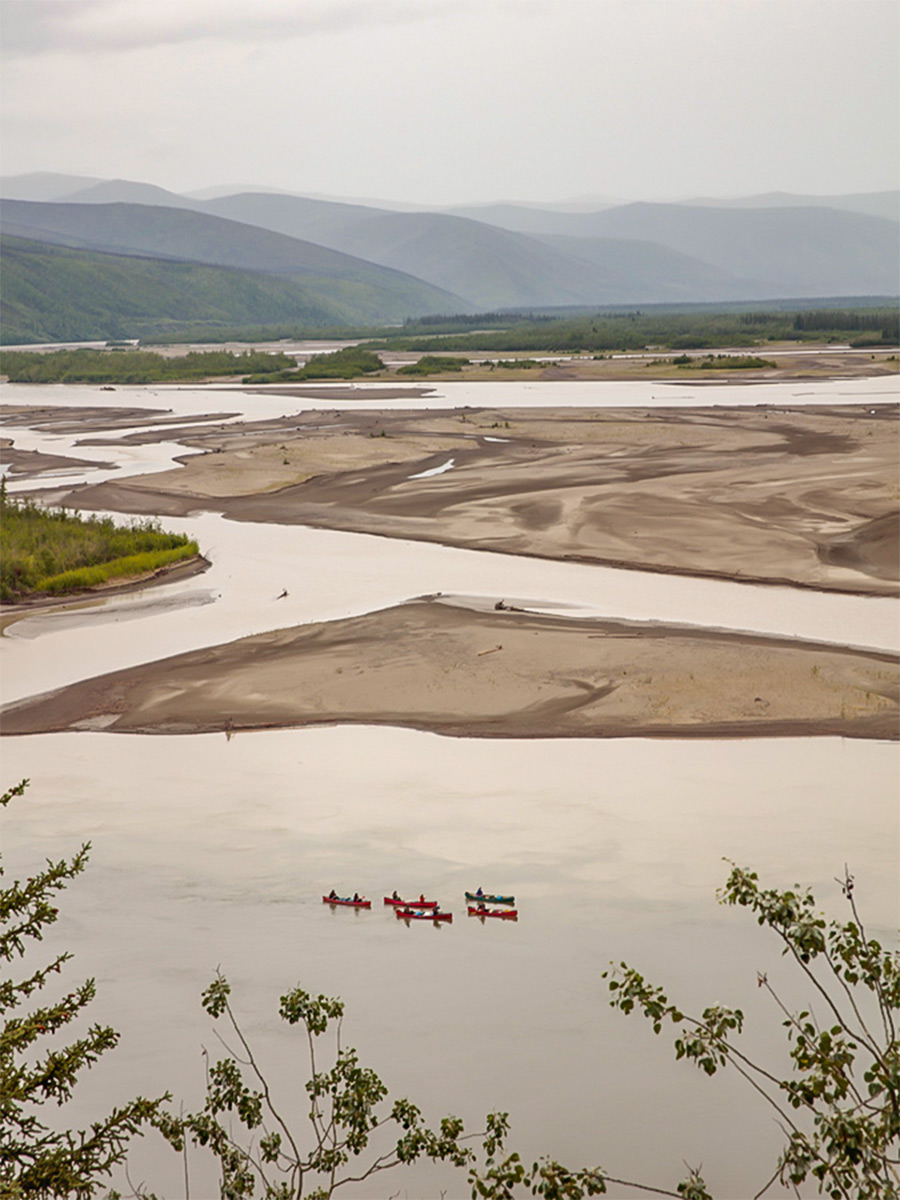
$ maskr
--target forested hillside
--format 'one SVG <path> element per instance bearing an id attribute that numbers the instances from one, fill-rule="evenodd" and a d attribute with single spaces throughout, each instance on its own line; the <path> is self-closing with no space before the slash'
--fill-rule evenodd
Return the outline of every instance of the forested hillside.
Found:
<path id="1" fill-rule="evenodd" d="M 358 311 L 335 294 L 329 299 L 319 289 L 270 275 L 190 263 L 82 251 L 4 235 L 0 241 L 2 256 L 2 343 L 8 345 L 42 342 L 131 338 L 152 339 L 177 331 L 185 322 L 200 335 L 205 327 L 214 338 L 221 329 L 250 325 L 291 323 L 306 326 L 340 325 L 358 319 Z"/>
<path id="2" fill-rule="evenodd" d="M 335 306 L 344 311 L 344 321 L 390 322 L 433 311 L 467 311 L 466 301 L 414 277 L 316 245 L 244 224 L 201 213 L 161 206 L 126 204 L 67 204 L 3 201 L 3 229 L 8 234 L 85 250 L 236 268 L 285 278 L 310 290 L 306 297 L 326 309 Z"/>

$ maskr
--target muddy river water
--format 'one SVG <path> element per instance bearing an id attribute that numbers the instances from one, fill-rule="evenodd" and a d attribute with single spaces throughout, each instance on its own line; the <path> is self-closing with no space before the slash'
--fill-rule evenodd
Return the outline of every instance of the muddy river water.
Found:
<path id="1" fill-rule="evenodd" d="M 492 1108 L 510 1111 L 513 1144 L 528 1161 L 545 1152 L 572 1166 L 601 1164 L 616 1175 L 673 1188 L 690 1162 L 719 1197 L 751 1196 L 773 1170 L 781 1131 L 741 1081 L 675 1063 L 663 1037 L 609 1009 L 601 973 L 611 960 L 633 963 L 685 1007 L 732 1002 L 748 1013 L 747 1048 L 779 1072 L 787 1068 L 779 1016 L 755 985 L 759 969 L 793 1002 L 805 1002 L 777 948 L 743 913 L 716 905 L 729 858 L 756 869 L 766 885 L 810 884 L 829 913 L 843 915 L 835 878 L 847 862 L 858 879 L 858 898 L 876 936 L 896 937 L 899 816 L 897 745 L 835 739 L 708 741 L 450 739 L 401 729 L 338 727 L 234 735 L 136 737 L 87 732 L 3 739 L 3 785 L 28 776 L 32 787 L 3 817 L 4 861 L 11 878 L 90 839 L 92 864 L 65 895 L 60 918 L 35 957 L 73 950 L 68 982 L 95 975 L 99 992 L 92 1016 L 121 1030 L 122 1042 L 79 1086 L 73 1119 L 87 1120 L 119 1099 L 171 1089 L 178 1103 L 197 1104 L 203 1089 L 202 1045 L 218 1049 L 198 996 L 219 965 L 233 983 L 235 1005 L 288 1111 L 298 1113 L 305 1049 L 276 1019 L 279 994 L 296 984 L 346 1000 L 345 1038 L 391 1087 L 419 1103 L 429 1121 L 456 1112 L 472 1127 Z M 898 647 L 898 602 L 547 562 L 296 527 L 231 523 L 210 512 L 170 524 L 195 534 L 214 566 L 203 576 L 134 596 L 15 622 L 0 642 L 4 702 L 120 667 L 269 629 L 370 611 L 427 592 L 463 593 L 570 611 L 771 632 L 863 646 Z M 796 404 L 896 398 L 893 380 L 689 389 L 653 384 L 439 385 L 433 404 Z M 220 411 L 266 416 L 343 403 L 192 389 L 16 388 L 4 389 L 5 403 L 166 407 L 181 415 Z M 178 446 L 77 447 L 75 438 L 16 427 L 7 431 L 19 447 L 119 463 L 122 472 L 166 469 Z M 463 1173 L 423 1166 L 348 1190 L 358 1197 L 462 1197 L 470 1194 Z M 132 1179 L 169 1198 L 185 1194 L 181 1162 L 151 1134 L 134 1148 Z M 454 914 L 453 925 L 407 927 L 380 904 L 391 889 L 437 896 Z M 467 920 L 462 892 L 478 886 L 517 895 L 518 923 Z M 332 911 L 320 902 L 330 887 L 374 898 L 371 912 Z M 214 1195 L 214 1183 L 199 1158 L 192 1166 L 194 1197 Z"/>

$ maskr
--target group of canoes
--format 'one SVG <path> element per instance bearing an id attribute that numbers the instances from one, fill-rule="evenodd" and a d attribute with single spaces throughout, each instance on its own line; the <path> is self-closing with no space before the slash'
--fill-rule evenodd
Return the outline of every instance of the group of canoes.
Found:
<path id="1" fill-rule="evenodd" d="M 452 913 L 441 910 L 439 901 L 425 899 L 423 892 L 417 900 L 403 900 L 395 889 L 391 897 L 384 897 L 384 905 L 393 907 L 397 917 L 406 920 L 423 920 L 452 922 Z M 466 892 L 467 915 L 482 918 L 517 919 L 518 913 L 514 907 L 515 897 L 485 893 L 480 887 L 474 892 Z M 370 909 L 372 902 L 356 893 L 351 897 L 340 897 L 333 888 L 328 895 L 321 898 L 328 905 Z"/>

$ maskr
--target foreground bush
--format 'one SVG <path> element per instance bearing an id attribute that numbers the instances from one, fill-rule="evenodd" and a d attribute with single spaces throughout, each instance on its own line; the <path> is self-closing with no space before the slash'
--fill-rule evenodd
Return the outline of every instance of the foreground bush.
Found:
<path id="1" fill-rule="evenodd" d="M 96 996 L 95 982 L 91 978 L 58 996 L 35 1001 L 33 997 L 55 982 L 71 955 L 65 951 L 34 967 L 21 979 L 2 978 L 0 985 L 0 1121 L 3 1133 L 0 1155 L 0 1194 L 5 1200 L 68 1197 L 84 1200 L 95 1195 L 115 1166 L 125 1160 L 130 1139 L 144 1126 L 160 1118 L 160 1106 L 168 1095 L 150 1101 L 141 1097 L 123 1103 L 82 1131 L 60 1130 L 42 1119 L 45 1106 L 56 1110 L 70 1101 L 80 1075 L 117 1044 L 119 1036 L 111 1027 L 93 1024 L 67 1045 L 58 1044 L 64 1027 L 78 1020 Z M 90 843 L 85 843 L 71 859 L 47 863 L 26 881 L 3 882 L 0 892 L 0 960 L 9 963 L 23 957 L 31 944 L 42 940 L 47 928 L 58 919 L 57 894 L 85 869 Z M 26 791 L 27 779 L 0 795 L 0 810 Z"/>

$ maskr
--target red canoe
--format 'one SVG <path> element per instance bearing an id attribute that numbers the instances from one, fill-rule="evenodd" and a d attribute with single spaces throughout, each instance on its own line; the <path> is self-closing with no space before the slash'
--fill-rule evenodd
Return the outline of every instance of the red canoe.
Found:
<path id="1" fill-rule="evenodd" d="M 468 916 L 488 917 L 517 920 L 517 909 L 510 910 L 490 909 L 471 906 L 467 907 Z"/>
<path id="2" fill-rule="evenodd" d="M 436 921 L 445 921 L 452 922 L 452 912 L 438 912 L 413 908 L 395 908 L 396 916 L 401 919 L 416 919 Z"/>
<path id="3" fill-rule="evenodd" d="M 356 900 L 349 898 L 322 896 L 323 903 L 331 905 L 349 906 L 359 908 L 371 908 L 371 901 L 366 899 Z"/>
<path id="4" fill-rule="evenodd" d="M 385 905 L 397 906 L 407 908 L 423 909 L 436 908 L 438 903 L 436 900 L 427 900 L 421 899 L 417 901 L 405 900 L 401 900 L 385 897 L 384 900 Z"/>

